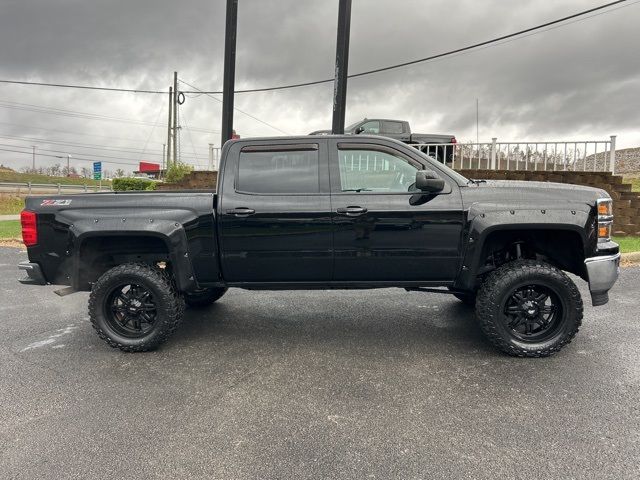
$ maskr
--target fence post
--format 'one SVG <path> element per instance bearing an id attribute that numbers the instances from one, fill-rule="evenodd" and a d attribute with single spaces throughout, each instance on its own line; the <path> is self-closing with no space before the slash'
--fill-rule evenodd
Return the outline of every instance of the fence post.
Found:
<path id="1" fill-rule="evenodd" d="M 59 196 L 61 193 L 61 184 L 59 183 L 57 183 L 57 192 Z"/>
<path id="2" fill-rule="evenodd" d="M 86 182 L 84 185 L 84 192 L 86 193 L 88 191 Z"/>
<path id="3" fill-rule="evenodd" d="M 31 182 L 28 182 L 28 194 L 31 195 L 32 191 L 32 187 Z"/>
<path id="4" fill-rule="evenodd" d="M 491 159 L 491 168 L 492 170 L 496 170 L 496 153 L 497 155 L 496 149 L 497 137 L 493 137 L 492 139 L 491 152 L 490 151 Z"/>
<path id="5" fill-rule="evenodd" d="M 616 135 L 611 135 L 610 138 L 611 141 L 610 146 L 610 170 L 613 176 L 615 174 L 616 158 Z"/>

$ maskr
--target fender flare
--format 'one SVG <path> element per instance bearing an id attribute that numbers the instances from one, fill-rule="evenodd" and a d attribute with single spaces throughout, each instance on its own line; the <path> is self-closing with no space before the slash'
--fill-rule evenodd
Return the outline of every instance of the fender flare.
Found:
<path id="1" fill-rule="evenodd" d="M 188 240 L 182 224 L 173 220 L 132 217 L 123 218 L 104 217 L 102 218 L 81 218 L 70 224 L 69 231 L 71 238 L 73 255 L 72 280 L 75 288 L 80 288 L 79 282 L 82 265 L 81 254 L 83 246 L 88 239 L 113 236 L 125 237 L 127 236 L 160 238 L 166 246 L 169 259 L 171 263 L 177 288 L 180 291 L 186 291 L 198 288 L 188 251 Z"/>
<path id="2" fill-rule="evenodd" d="M 493 209 L 478 205 L 473 205 L 469 211 L 467 226 L 464 233 L 464 249 L 460 267 L 454 287 L 463 290 L 469 290 L 475 288 L 476 278 L 484 260 L 482 254 L 487 240 L 491 234 L 501 231 L 533 231 L 550 230 L 575 232 L 580 236 L 584 255 L 589 241 L 587 237 L 587 227 L 590 223 L 591 215 L 588 211 L 563 208 L 540 209 L 524 208 L 508 210 L 503 207 Z"/>

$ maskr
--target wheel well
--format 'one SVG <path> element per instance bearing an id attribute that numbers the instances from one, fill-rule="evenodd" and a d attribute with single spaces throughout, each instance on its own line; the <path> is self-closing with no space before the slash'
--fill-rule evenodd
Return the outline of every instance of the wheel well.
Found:
<path id="1" fill-rule="evenodd" d="M 579 233 L 569 230 L 540 229 L 542 230 L 501 230 L 490 233 L 484 242 L 481 254 L 481 261 L 477 274 L 482 274 L 494 269 L 503 264 L 518 258 L 525 258 L 543 260 L 561 269 L 575 274 L 584 278 L 586 274 L 584 265 L 585 251 L 583 240 Z"/>
<path id="2" fill-rule="evenodd" d="M 96 281 L 103 273 L 117 265 L 133 262 L 152 264 L 164 263 L 169 264 L 169 250 L 166 244 L 161 238 L 147 235 L 133 236 L 105 236 L 91 237 L 82 242 L 79 252 L 79 278 L 77 279 L 78 289 L 85 290 L 90 289 L 90 284 Z"/>

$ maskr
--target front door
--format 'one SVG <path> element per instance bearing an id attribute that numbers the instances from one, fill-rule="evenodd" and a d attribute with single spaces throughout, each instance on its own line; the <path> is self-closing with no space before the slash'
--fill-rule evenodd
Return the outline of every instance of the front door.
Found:
<path id="1" fill-rule="evenodd" d="M 427 159 L 419 160 L 409 152 L 397 148 L 358 141 L 334 141 L 331 151 L 330 167 L 334 229 L 334 281 L 449 281 L 455 278 L 460 258 L 460 246 L 463 217 L 459 186 L 440 171 L 445 181 L 445 189 L 437 195 L 425 195 L 415 189 L 414 183 L 417 170 L 430 168 Z"/>
<path id="2" fill-rule="evenodd" d="M 222 214 L 221 229 L 221 258 L 224 278 L 230 282 L 307 282 L 330 281 L 332 274 L 332 230 L 326 146 L 325 139 L 308 144 L 267 142 L 263 145 L 252 144 L 243 147 L 241 141 L 231 147 L 228 153 L 218 211 Z"/>

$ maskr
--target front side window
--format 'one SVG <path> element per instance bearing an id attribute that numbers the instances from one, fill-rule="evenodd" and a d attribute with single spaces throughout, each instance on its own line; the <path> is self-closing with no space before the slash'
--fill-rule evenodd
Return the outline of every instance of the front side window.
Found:
<path id="1" fill-rule="evenodd" d="M 414 183 L 418 168 L 409 163 L 405 158 L 388 153 L 374 150 L 339 150 L 339 167 L 341 192 L 371 192 L 394 193 L 405 193 L 415 191 Z"/>
<path id="2" fill-rule="evenodd" d="M 380 132 L 380 122 L 378 121 L 367 121 L 361 125 L 364 134 L 379 134 Z"/>
<path id="3" fill-rule="evenodd" d="M 319 193 L 319 157 L 317 149 L 306 151 L 242 151 L 240 155 L 236 187 L 238 191 L 251 193 L 270 194 Z"/>

